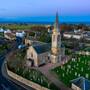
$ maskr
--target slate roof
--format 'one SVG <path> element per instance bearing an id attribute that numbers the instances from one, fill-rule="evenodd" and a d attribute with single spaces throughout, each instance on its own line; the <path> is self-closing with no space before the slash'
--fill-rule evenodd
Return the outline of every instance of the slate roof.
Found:
<path id="1" fill-rule="evenodd" d="M 34 42 L 33 45 L 32 45 L 35 50 L 38 54 L 44 53 L 51 50 L 51 44 L 49 43 L 39 43 L 38 41 L 36 45 L 36 41 L 34 45 Z M 65 45 L 61 44 L 61 48 L 64 48 L 64 46 Z"/>
<path id="2" fill-rule="evenodd" d="M 37 46 L 45 44 L 46 43 L 44 43 L 37 41 L 33 41 L 32 44 L 33 46 Z"/>
<path id="3" fill-rule="evenodd" d="M 90 81 L 89 80 L 84 78 L 85 77 L 82 77 L 75 79 L 71 81 L 71 82 L 80 88 L 82 89 L 80 90 L 90 90 Z"/>
<path id="4" fill-rule="evenodd" d="M 4 33 L 11 38 L 15 38 L 15 35 L 12 33 Z"/>
<path id="5" fill-rule="evenodd" d="M 38 54 L 44 53 L 50 51 L 51 47 L 50 46 L 52 45 L 48 44 L 43 44 L 34 46 L 33 47 Z"/>

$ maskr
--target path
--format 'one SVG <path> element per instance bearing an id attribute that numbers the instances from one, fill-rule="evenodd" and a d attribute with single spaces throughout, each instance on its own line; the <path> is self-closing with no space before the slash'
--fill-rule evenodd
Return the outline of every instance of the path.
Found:
<path id="1" fill-rule="evenodd" d="M 47 63 L 49 64 L 42 66 L 44 67 L 39 67 L 38 70 L 44 74 L 47 78 L 59 88 L 61 89 L 59 90 L 73 90 L 65 86 L 62 82 L 57 79 L 59 78 L 55 78 L 57 77 L 52 73 L 50 71 L 51 69 L 57 67 L 61 65 L 60 63 L 55 64 Z M 62 64 L 66 62 L 65 61 L 63 62 L 62 63 Z"/>

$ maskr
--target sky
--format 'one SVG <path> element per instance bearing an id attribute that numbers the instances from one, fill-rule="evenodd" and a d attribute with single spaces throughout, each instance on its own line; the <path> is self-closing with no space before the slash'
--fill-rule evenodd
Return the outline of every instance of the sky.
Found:
<path id="1" fill-rule="evenodd" d="M 55 19 L 55 15 L 58 10 L 59 15 L 59 19 L 63 22 L 90 22 L 90 0 L 0 0 L 0 21 L 7 21 L 5 20 L 10 21 L 8 20 L 15 21 L 35 21 L 33 22 L 42 21 L 40 22 L 44 21 L 48 21 L 49 22 L 54 20 Z"/>

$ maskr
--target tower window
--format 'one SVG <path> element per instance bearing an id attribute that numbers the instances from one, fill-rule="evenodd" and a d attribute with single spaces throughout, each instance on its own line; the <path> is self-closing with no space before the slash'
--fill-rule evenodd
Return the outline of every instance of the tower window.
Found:
<path id="1" fill-rule="evenodd" d="M 53 35 L 53 41 L 55 41 L 55 35 Z"/>
<path id="2" fill-rule="evenodd" d="M 31 57 L 33 57 L 33 53 L 31 53 Z"/>
<path id="3" fill-rule="evenodd" d="M 60 41 L 60 36 L 58 36 L 57 41 Z"/>

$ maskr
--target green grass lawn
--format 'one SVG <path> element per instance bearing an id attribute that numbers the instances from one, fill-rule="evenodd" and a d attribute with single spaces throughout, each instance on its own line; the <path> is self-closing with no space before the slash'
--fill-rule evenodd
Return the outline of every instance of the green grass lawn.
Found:
<path id="1" fill-rule="evenodd" d="M 86 77 L 84 78 L 90 79 L 90 56 L 76 55 L 75 56 L 75 60 L 73 59 L 71 60 L 66 64 L 62 66 L 56 68 L 52 70 L 52 71 L 56 73 L 59 79 L 60 80 L 68 86 L 70 86 L 70 81 L 81 76 Z"/>

